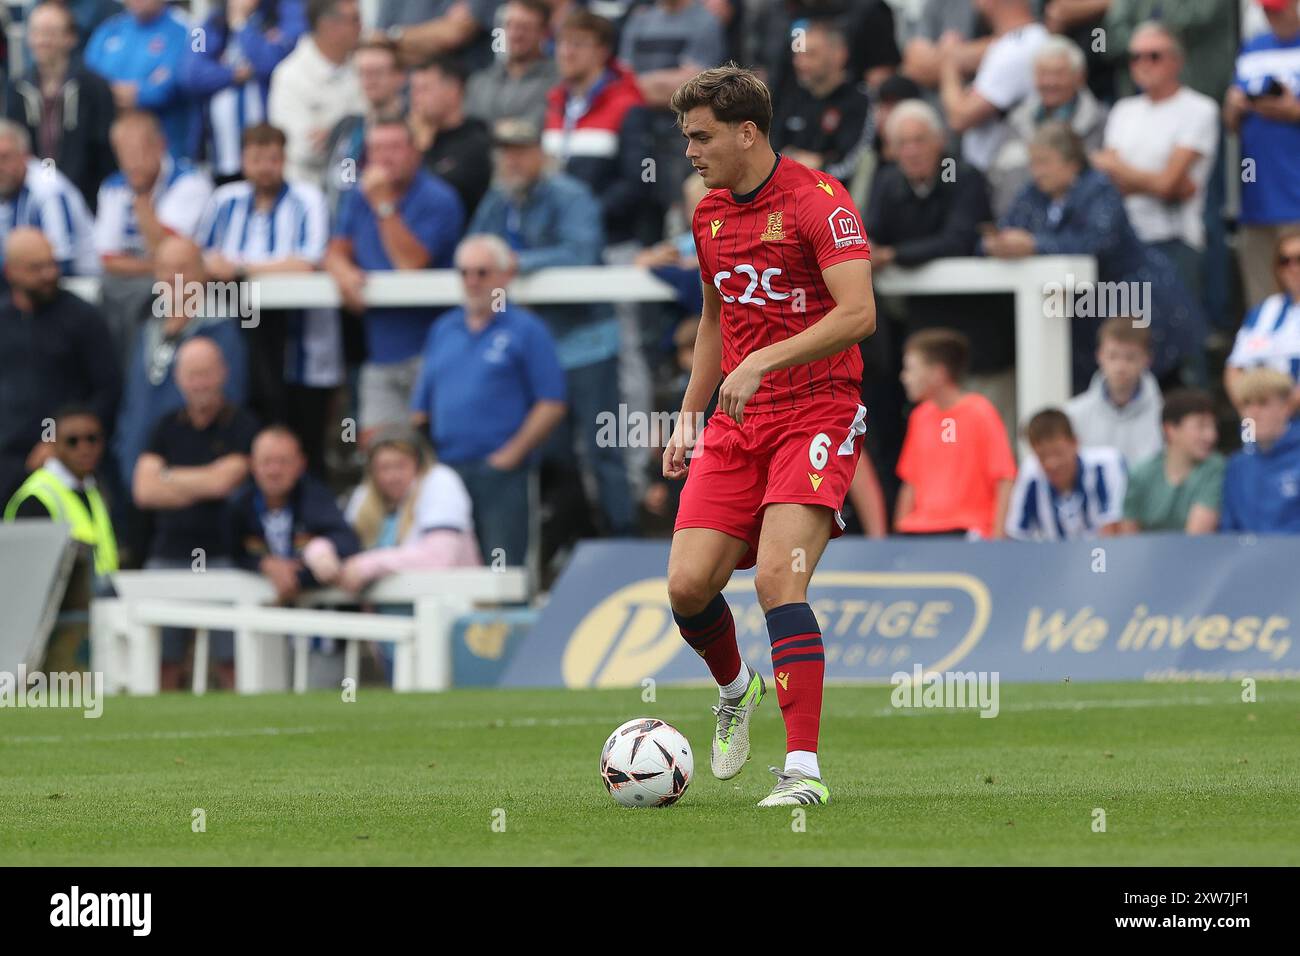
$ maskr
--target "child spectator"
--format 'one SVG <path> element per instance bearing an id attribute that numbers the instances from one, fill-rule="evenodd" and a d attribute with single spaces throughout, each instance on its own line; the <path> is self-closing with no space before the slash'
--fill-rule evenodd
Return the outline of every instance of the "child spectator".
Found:
<path id="1" fill-rule="evenodd" d="M 895 530 L 907 534 L 962 534 L 973 537 L 1001 538 L 1016 467 L 1003 423 L 995 407 L 983 396 L 962 391 L 961 384 L 969 360 L 970 345 L 966 335 L 951 329 L 935 328 L 916 332 L 905 341 L 901 379 L 910 401 L 919 403 L 911 414 L 896 472 L 903 483 L 897 500 Z"/>
<path id="2" fill-rule="evenodd" d="M 1255 368 L 1243 375 L 1237 382 L 1232 398 L 1243 418 L 1244 448 L 1229 459 L 1224 480 L 1221 531 L 1300 534 L 1300 425 L 1289 419 L 1289 404 L 1293 383 L 1287 374 L 1272 368 Z"/>
<path id="3" fill-rule="evenodd" d="M 451 467 L 432 461 L 415 429 L 396 425 L 381 432 L 369 450 L 365 480 L 353 492 L 345 509 L 345 516 L 356 532 L 364 551 L 344 561 L 337 583 L 341 589 L 357 592 L 376 579 L 398 571 L 477 566 L 483 564 L 473 526 L 471 500 L 462 480 Z"/>
<path id="4" fill-rule="evenodd" d="M 1150 371 L 1151 343 L 1149 328 L 1136 326 L 1131 318 L 1115 317 L 1105 321 L 1099 328 L 1096 357 L 1099 368 L 1093 375 L 1088 389 L 1067 402 L 1065 411 L 1080 442 L 1086 447 L 1106 446 L 1117 449 L 1130 465 L 1144 461 L 1161 450 L 1161 393 L 1155 377 Z"/>
<path id="5" fill-rule="evenodd" d="M 1067 415 L 1059 409 L 1046 409 L 1033 416 L 1025 428 L 1025 437 L 1034 453 L 1023 465 L 1016 480 L 1004 530 L 1009 537 L 1025 540 L 1071 540 L 1095 538 L 1099 533 L 1107 536 L 1117 532 L 1126 491 L 1126 476 L 1123 458 L 1117 450 L 1107 447 L 1081 448 Z"/>
<path id="6" fill-rule="evenodd" d="M 1121 531 L 1126 534 L 1147 531 L 1183 531 L 1189 534 L 1208 534 L 1217 528 L 1222 496 L 1225 459 L 1215 451 L 1217 432 L 1213 402 L 1210 394 L 1197 390 L 1175 390 L 1166 398 L 1162 413 L 1162 427 L 1165 439 L 1165 449 L 1135 466 L 1129 476 Z"/>

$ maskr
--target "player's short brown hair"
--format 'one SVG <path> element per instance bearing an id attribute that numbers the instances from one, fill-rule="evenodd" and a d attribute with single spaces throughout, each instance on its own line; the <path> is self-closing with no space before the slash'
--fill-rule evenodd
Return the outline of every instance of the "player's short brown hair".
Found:
<path id="1" fill-rule="evenodd" d="M 1057 438 L 1072 440 L 1076 437 L 1069 418 L 1061 409 L 1049 408 L 1036 413 L 1029 421 L 1024 429 L 1024 436 L 1031 446 Z"/>
<path id="2" fill-rule="evenodd" d="M 770 129 L 772 117 L 772 100 L 768 88 L 753 72 L 730 61 L 724 65 L 701 72 L 680 86 L 671 97 L 671 105 L 680 126 L 689 111 L 702 106 L 708 106 L 719 121 L 734 124 L 750 121 L 766 136 Z"/>
<path id="3" fill-rule="evenodd" d="M 1136 325 L 1133 317 L 1113 317 L 1104 321 L 1098 329 L 1097 338 L 1097 344 L 1099 348 L 1107 339 L 1121 344 L 1137 346 L 1149 354 L 1151 350 L 1151 337 L 1149 328 Z"/>
<path id="4" fill-rule="evenodd" d="M 936 364 L 944 367 L 953 383 L 960 383 L 966 375 L 969 363 L 970 347 L 969 338 L 958 330 L 947 328 L 929 328 L 913 333 L 904 341 L 903 352 L 915 352 L 928 364 Z"/>
<path id="5" fill-rule="evenodd" d="M 611 21 L 587 10 L 579 8 L 565 16 L 558 28 L 557 35 L 575 31 L 585 33 L 594 38 L 598 45 L 612 52 L 615 42 L 615 30 Z"/>
<path id="6" fill-rule="evenodd" d="M 246 128 L 242 135 L 242 147 L 274 145 L 284 149 L 286 145 L 286 135 L 282 130 L 268 123 L 262 122 Z"/>

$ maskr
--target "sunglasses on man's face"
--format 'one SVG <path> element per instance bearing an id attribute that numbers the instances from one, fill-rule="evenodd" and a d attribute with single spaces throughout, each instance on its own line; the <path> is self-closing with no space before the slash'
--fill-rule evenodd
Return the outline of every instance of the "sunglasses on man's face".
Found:
<path id="1" fill-rule="evenodd" d="M 63 441 L 71 448 L 77 448 L 81 442 L 85 442 L 90 446 L 98 446 L 102 439 L 101 433 L 89 433 L 82 435 L 67 435 L 63 436 Z"/>
<path id="2" fill-rule="evenodd" d="M 1300 265 L 1300 254 L 1289 256 L 1279 256 L 1277 260 L 1277 266 L 1280 268 L 1284 268 L 1297 265 Z"/>
<path id="3" fill-rule="evenodd" d="M 1167 56 L 1167 51 L 1130 51 L 1128 55 L 1129 64 L 1133 64 L 1145 61 L 1153 63 L 1157 63 Z"/>

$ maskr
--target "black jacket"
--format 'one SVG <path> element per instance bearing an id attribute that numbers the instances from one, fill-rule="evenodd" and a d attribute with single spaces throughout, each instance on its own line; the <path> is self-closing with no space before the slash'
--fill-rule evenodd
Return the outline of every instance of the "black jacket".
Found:
<path id="1" fill-rule="evenodd" d="M 940 174 L 927 196 L 918 196 L 896 163 L 881 169 L 874 178 L 867 214 L 867 233 L 874 247 L 894 247 L 897 266 L 917 267 L 937 258 L 976 256 L 980 235 L 979 225 L 993 221 L 986 180 L 978 170 L 964 162 L 941 159 Z M 1010 296 L 936 295 L 912 297 L 908 303 L 908 331 L 938 326 L 956 328 L 971 339 L 971 372 L 982 373 L 1003 370 L 1014 363 L 1014 340 Z"/>
<path id="2" fill-rule="evenodd" d="M 345 559 L 361 550 L 356 534 L 345 518 L 327 487 L 312 477 L 304 475 L 291 494 L 288 506 L 292 513 L 292 557 L 301 558 L 303 548 L 314 537 L 325 537 L 333 543 L 340 558 Z M 229 506 L 233 560 L 236 566 L 257 572 L 262 558 L 271 554 L 266 538 L 261 518 L 264 506 L 260 491 L 251 480 L 232 499 Z M 304 566 L 299 573 L 300 586 L 306 588 L 320 586 L 311 572 Z"/>
<path id="3" fill-rule="evenodd" d="M 104 179 L 118 168 L 109 141 L 109 129 L 115 117 L 115 107 L 110 88 L 105 80 L 89 70 L 75 57 L 70 64 L 63 88 L 63 130 L 56 155 L 48 157 L 41 156 L 39 133 L 43 104 L 39 81 L 33 65 L 24 76 L 11 82 L 7 88 L 5 110 L 8 118 L 24 126 L 31 137 L 33 155 L 41 158 L 52 158 L 61 172 L 78 187 L 92 212 L 96 210 L 98 190 Z"/>

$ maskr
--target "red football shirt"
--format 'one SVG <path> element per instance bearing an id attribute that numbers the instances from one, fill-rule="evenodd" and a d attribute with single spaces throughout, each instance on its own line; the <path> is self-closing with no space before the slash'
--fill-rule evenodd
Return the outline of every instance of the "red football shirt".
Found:
<path id="1" fill-rule="evenodd" d="M 692 223 L 702 280 L 715 286 L 721 298 L 722 373 L 727 375 L 749 354 L 769 344 L 789 338 L 821 319 L 835 304 L 820 273 L 827 267 L 851 259 L 870 259 L 870 249 L 857 210 L 845 187 L 837 179 L 780 156 L 772 173 L 753 193 L 738 197 L 727 189 L 712 189 L 697 205 Z M 840 399 L 859 401 L 863 362 L 857 345 L 827 357 L 767 374 L 745 411 L 780 411 L 800 408 L 815 400 Z"/>

